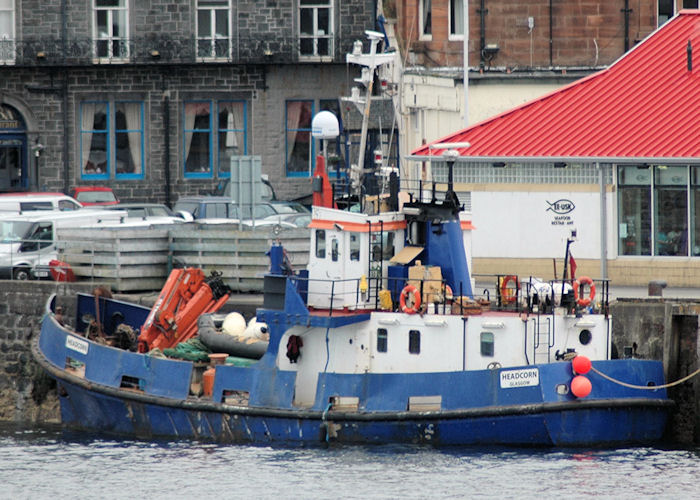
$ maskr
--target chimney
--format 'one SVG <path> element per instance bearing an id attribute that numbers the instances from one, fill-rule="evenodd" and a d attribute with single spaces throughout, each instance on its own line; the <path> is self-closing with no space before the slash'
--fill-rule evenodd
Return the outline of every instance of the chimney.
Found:
<path id="1" fill-rule="evenodd" d="M 689 72 L 692 71 L 692 45 L 690 40 L 689 38 L 688 43 L 686 48 L 687 56 L 687 69 Z"/>

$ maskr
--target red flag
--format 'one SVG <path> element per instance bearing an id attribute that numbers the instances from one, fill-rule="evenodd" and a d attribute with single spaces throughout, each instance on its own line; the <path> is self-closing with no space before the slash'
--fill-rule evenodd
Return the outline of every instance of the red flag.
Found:
<path id="1" fill-rule="evenodd" d="M 569 257 L 569 261 L 571 272 L 571 279 L 573 280 L 577 279 L 575 277 L 575 275 L 577 267 L 575 260 L 572 254 L 570 252 Z"/>

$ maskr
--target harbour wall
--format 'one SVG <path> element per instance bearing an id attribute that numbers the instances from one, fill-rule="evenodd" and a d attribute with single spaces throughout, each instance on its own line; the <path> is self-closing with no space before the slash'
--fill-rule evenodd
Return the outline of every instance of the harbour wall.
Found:
<path id="1" fill-rule="evenodd" d="M 25 424 L 55 423 L 59 421 L 59 410 L 54 383 L 39 368 L 32 358 L 30 347 L 32 340 L 38 335 L 47 300 L 53 293 L 67 300 L 79 292 L 91 293 L 99 283 L 71 283 L 0 281 L 0 419 Z M 667 381 L 673 382 L 693 373 L 700 365 L 700 347 L 698 331 L 700 327 L 700 300 L 657 298 L 618 298 L 611 306 L 613 351 L 620 357 L 633 357 L 663 361 Z M 680 443 L 700 443 L 700 375 L 669 389 L 670 396 L 676 403 L 676 408 L 668 428 L 667 440 Z M 239 311 L 248 319 L 262 303 L 261 295 L 239 294 L 231 297 L 221 312 Z M 147 294 L 115 295 L 116 298 L 151 306 L 157 298 L 156 292 Z"/>

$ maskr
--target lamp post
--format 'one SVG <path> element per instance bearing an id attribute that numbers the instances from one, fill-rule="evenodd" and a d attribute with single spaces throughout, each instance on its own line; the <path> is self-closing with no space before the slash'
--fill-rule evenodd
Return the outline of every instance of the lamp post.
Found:
<path id="1" fill-rule="evenodd" d="M 34 154 L 34 181 L 35 191 L 39 191 L 39 159 L 44 148 L 44 146 L 40 143 L 38 137 L 35 143 L 31 148 Z"/>

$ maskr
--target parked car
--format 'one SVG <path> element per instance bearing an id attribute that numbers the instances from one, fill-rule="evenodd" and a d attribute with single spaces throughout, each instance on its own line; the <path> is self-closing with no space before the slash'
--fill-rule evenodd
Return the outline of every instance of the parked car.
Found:
<path id="1" fill-rule="evenodd" d="M 279 214 L 265 220 L 267 221 L 272 220 L 277 221 L 281 223 L 291 224 L 295 227 L 301 227 L 305 228 L 311 223 L 312 217 L 310 212 L 305 213 L 293 212 L 295 213 Z"/>
<path id="2" fill-rule="evenodd" d="M 132 220 L 138 219 L 155 224 L 162 223 L 180 223 L 193 220 L 192 216 L 186 212 L 177 214 L 164 204 L 154 203 L 121 203 L 103 208 L 110 210 L 122 210 L 127 212 L 128 218 Z"/>
<path id="3" fill-rule="evenodd" d="M 271 204 L 278 214 L 309 214 L 311 213 L 309 209 L 301 203 L 294 201 L 281 201 L 278 200 L 271 202 Z"/>
<path id="4" fill-rule="evenodd" d="M 0 215 L 5 214 L 17 214 L 29 211 L 46 210 L 73 211 L 83 207 L 78 201 L 71 197 L 62 193 L 48 192 L 22 192 L 20 193 L 8 193 L 0 194 Z"/>
<path id="5" fill-rule="evenodd" d="M 234 221 L 261 221 L 269 217 L 277 215 L 277 211 L 273 208 L 272 204 L 264 202 L 253 205 L 246 205 L 240 206 L 224 196 L 189 196 L 180 198 L 176 203 L 173 209 L 176 213 L 185 212 L 191 214 L 195 220 L 206 219 L 230 219 Z"/>
<path id="6" fill-rule="evenodd" d="M 82 186 L 73 188 L 71 195 L 84 206 L 115 205 L 119 203 L 118 199 L 111 188 L 103 186 Z"/>
<path id="7" fill-rule="evenodd" d="M 267 202 L 272 202 L 277 200 L 276 194 L 271 184 L 267 175 L 263 174 L 261 177 L 262 187 L 261 200 Z M 213 195 L 226 197 L 229 199 L 233 199 L 230 179 L 225 179 L 219 186 Z"/>

